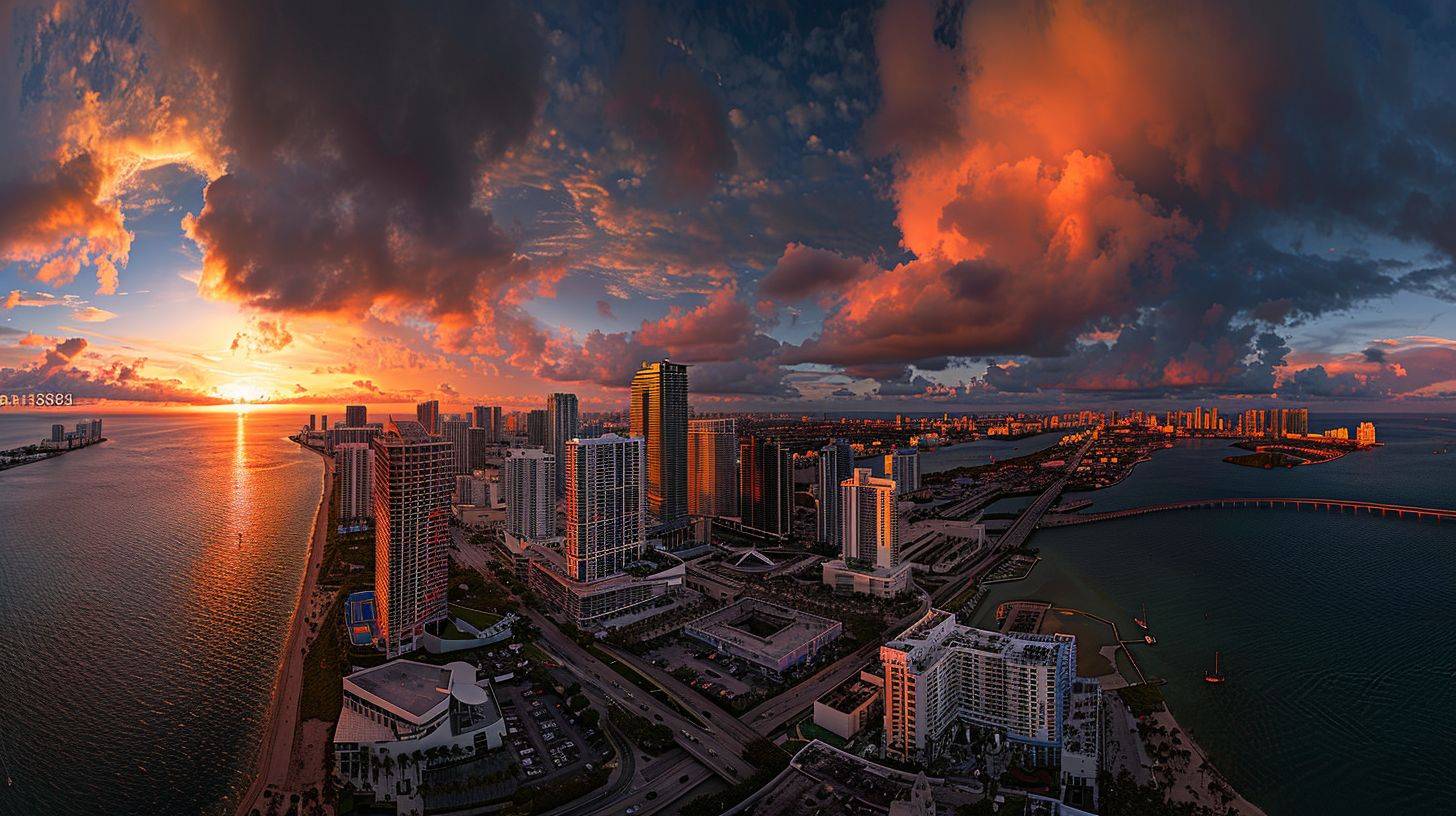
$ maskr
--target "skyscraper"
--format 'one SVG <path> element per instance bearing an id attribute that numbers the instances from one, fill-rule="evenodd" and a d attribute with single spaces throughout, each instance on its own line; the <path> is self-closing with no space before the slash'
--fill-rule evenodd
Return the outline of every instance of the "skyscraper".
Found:
<path id="1" fill-rule="evenodd" d="M 446 616 L 448 567 L 448 523 L 453 486 L 454 457 L 450 441 L 427 433 L 420 422 L 390 420 L 383 433 L 374 438 L 375 587 L 378 624 L 389 658 L 417 649 L 426 624 L 442 619 Z"/>
<path id="2" fill-rule="evenodd" d="M 334 445 L 334 453 L 340 484 L 340 502 L 339 521 L 341 525 L 353 525 L 362 523 L 370 519 L 373 513 L 373 468 L 374 452 L 367 442 L 350 442 Z"/>
<path id="3" fill-rule="evenodd" d="M 348 427 L 361 427 L 367 424 L 367 406 L 363 405 L 348 405 L 346 408 L 346 419 L 344 424 Z"/>
<path id="4" fill-rule="evenodd" d="M 649 512 L 665 527 L 686 519 L 688 511 L 687 481 L 688 463 L 688 383 L 687 366 L 663 360 L 643 364 L 632 380 L 630 394 L 630 434 L 644 440 L 646 452 L 646 487 Z"/>
<path id="5" fill-rule="evenodd" d="M 558 463 L 564 461 L 566 442 L 579 435 L 578 402 L 575 394 L 565 393 L 553 393 L 547 396 L 545 426 L 545 449 L 556 457 Z M 565 468 L 558 467 L 556 495 L 561 497 L 565 490 Z"/>
<path id="6" fill-rule="evenodd" d="M 528 445 L 546 447 L 547 435 L 546 431 L 547 419 L 547 412 L 542 409 L 536 409 L 528 412 L 526 416 L 525 433 Z"/>
<path id="7" fill-rule="evenodd" d="M 780 538 L 787 538 L 792 532 L 792 455 L 787 446 L 775 440 L 755 435 L 739 438 L 739 512 L 743 526 Z"/>
<path id="8" fill-rule="evenodd" d="M 842 512 L 841 535 L 843 559 L 848 563 L 863 562 L 879 570 L 891 570 L 899 565 L 901 536 L 900 521 L 896 496 L 897 484 L 893 479 L 873 477 L 869 468 L 856 468 L 850 477 L 843 481 L 839 488 Z"/>
<path id="9" fill-rule="evenodd" d="M 497 406 L 476 405 L 473 410 L 473 423 L 472 427 L 486 429 L 488 441 L 492 443 L 500 442 L 504 431 L 502 421 L 501 408 Z"/>
<path id="10" fill-rule="evenodd" d="M 565 443 L 566 535 L 564 548 L 567 574 L 576 581 L 595 581 L 621 572 L 624 566 L 639 558 L 645 546 L 645 446 L 642 440 L 609 434 L 598 438 L 569 440 Z"/>
<path id="11" fill-rule="evenodd" d="M 919 490 L 920 478 L 919 450 L 915 448 L 897 448 L 891 453 L 884 456 L 885 476 L 894 480 L 901 495 Z"/>
<path id="12" fill-rule="evenodd" d="M 471 473 L 469 439 L 470 421 L 465 418 L 452 416 L 441 421 L 441 435 L 451 442 L 454 459 L 454 473 L 459 474 Z"/>
<path id="13" fill-rule="evenodd" d="M 469 471 L 473 472 L 486 467 L 487 455 L 490 451 L 492 442 L 489 437 L 488 428 L 471 427 L 467 429 Z"/>
<path id="14" fill-rule="evenodd" d="M 688 420 L 688 512 L 694 516 L 731 517 L 738 513 L 738 473 L 737 464 L 738 442 L 736 419 L 702 419 Z"/>
<path id="15" fill-rule="evenodd" d="M 818 483 L 819 497 L 817 523 L 817 536 L 819 540 L 837 548 L 843 546 L 840 485 L 851 477 L 854 467 L 854 454 L 849 442 L 844 439 L 834 439 L 819 450 L 818 473 Z"/>
<path id="16" fill-rule="evenodd" d="M 555 536 L 556 506 L 554 493 L 556 461 L 553 455 L 538 448 L 511 449 L 506 452 L 503 473 L 506 496 L 506 531 L 517 538 L 529 541 L 541 541 Z"/>
<path id="17" fill-rule="evenodd" d="M 439 420 L 439 400 L 430 400 L 416 405 L 416 418 L 426 433 L 435 434 L 440 433 Z"/>

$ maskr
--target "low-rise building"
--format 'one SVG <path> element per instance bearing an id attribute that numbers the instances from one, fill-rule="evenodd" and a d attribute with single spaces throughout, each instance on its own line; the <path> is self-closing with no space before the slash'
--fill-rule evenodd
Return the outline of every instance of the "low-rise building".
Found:
<path id="1" fill-rule="evenodd" d="M 864 594 L 879 598 L 890 598 L 909 590 L 912 565 L 909 561 L 888 569 L 875 568 L 862 563 L 850 564 L 841 559 L 824 562 L 822 569 L 822 582 L 836 591 Z"/>
<path id="2" fill-rule="evenodd" d="M 826 693 L 815 701 L 813 709 L 813 720 L 815 724 L 846 740 L 851 739 L 881 715 L 883 699 L 883 677 L 863 672 Z"/>
<path id="3" fill-rule="evenodd" d="M 431 748 L 461 749 L 466 757 L 501 747 L 506 732 L 503 716 L 487 678 L 477 678 L 477 668 L 461 661 L 439 666 L 401 659 L 352 673 L 343 679 L 343 705 L 333 739 L 335 773 L 345 782 L 374 789 L 377 799 L 397 802 L 401 813 L 418 804 L 419 764 L 403 766 L 392 759 L 418 751 L 427 767 Z M 389 756 L 392 769 L 381 782 L 372 772 L 375 763 Z M 455 761 L 458 757 L 446 756 L 442 761 Z"/>
<path id="4" fill-rule="evenodd" d="M 809 661 L 842 634 L 842 624 L 837 621 L 785 607 L 755 598 L 742 598 L 734 603 L 699 618 L 686 625 L 683 631 L 686 636 L 696 639 L 725 654 L 751 663 L 778 675 Z"/>

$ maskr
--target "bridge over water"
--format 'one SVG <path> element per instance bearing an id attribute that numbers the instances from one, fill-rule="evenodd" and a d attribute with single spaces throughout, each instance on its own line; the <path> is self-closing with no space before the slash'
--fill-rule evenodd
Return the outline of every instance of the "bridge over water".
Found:
<path id="1" fill-rule="evenodd" d="M 1048 514 L 1041 518 L 1038 527 L 1042 528 L 1075 525 L 1175 510 L 1269 508 L 1333 512 L 1413 518 L 1419 520 L 1456 521 L 1456 509 L 1430 508 L 1375 502 L 1314 498 L 1281 498 L 1277 497 L 1243 498 L 1204 499 L 1149 505 L 1097 513 Z"/>

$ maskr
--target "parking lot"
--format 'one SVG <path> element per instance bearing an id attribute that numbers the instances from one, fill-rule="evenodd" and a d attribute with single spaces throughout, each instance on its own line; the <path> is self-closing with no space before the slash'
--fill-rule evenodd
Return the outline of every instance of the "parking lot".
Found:
<path id="1" fill-rule="evenodd" d="M 597 728 L 583 729 L 572 719 L 563 702 L 554 692 L 525 683 L 497 686 L 507 731 L 506 738 L 508 747 L 515 754 L 524 777 L 531 782 L 547 781 L 600 763 L 605 757 L 601 747 L 605 745 Z"/>

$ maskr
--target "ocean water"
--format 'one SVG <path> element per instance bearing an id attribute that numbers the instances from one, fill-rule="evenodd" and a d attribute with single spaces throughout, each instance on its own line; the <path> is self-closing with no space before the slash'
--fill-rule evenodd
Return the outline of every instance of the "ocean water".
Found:
<path id="1" fill-rule="evenodd" d="M 1165 679 L 1170 708 L 1240 792 L 1274 816 L 1413 812 L 1444 797 L 1449 778 L 1444 759 L 1456 753 L 1456 593 L 1456 524 L 1268 508 L 1171 512 L 1037 532 L 1030 541 L 1045 558 L 1025 583 L 998 586 L 977 611 L 981 623 L 1003 599 L 1027 597 L 1051 600 L 1115 620 L 1129 638 L 1132 618 L 1144 604 L 1159 645 L 1134 647 L 1144 672 Z M 1094 499 L 1093 511 L 1186 499 L 1226 496 L 1299 496 L 1356 499 L 1456 508 L 1456 454 L 1431 455 L 1436 447 L 1456 447 L 1456 423 L 1450 417 L 1377 417 L 1377 433 L 1386 446 L 1321 465 L 1265 471 L 1225 464 L 1226 442 L 1192 442 L 1158 453 L 1118 486 L 1079 497 Z M 1228 683 L 1214 687 L 1201 681 L 1219 649 Z"/>
<path id="2" fill-rule="evenodd" d="M 0 473 L 0 762 L 15 784 L 0 788 L 0 815 L 112 813 L 116 816 L 225 813 L 246 786 L 256 755 L 287 628 L 300 587 L 310 531 L 321 488 L 322 460 L 284 439 L 299 423 L 293 414 L 181 412 L 147 416 L 105 415 L 105 444 Z M 0 448 L 46 437 L 52 421 L 72 424 L 84 414 L 0 413 Z"/>

